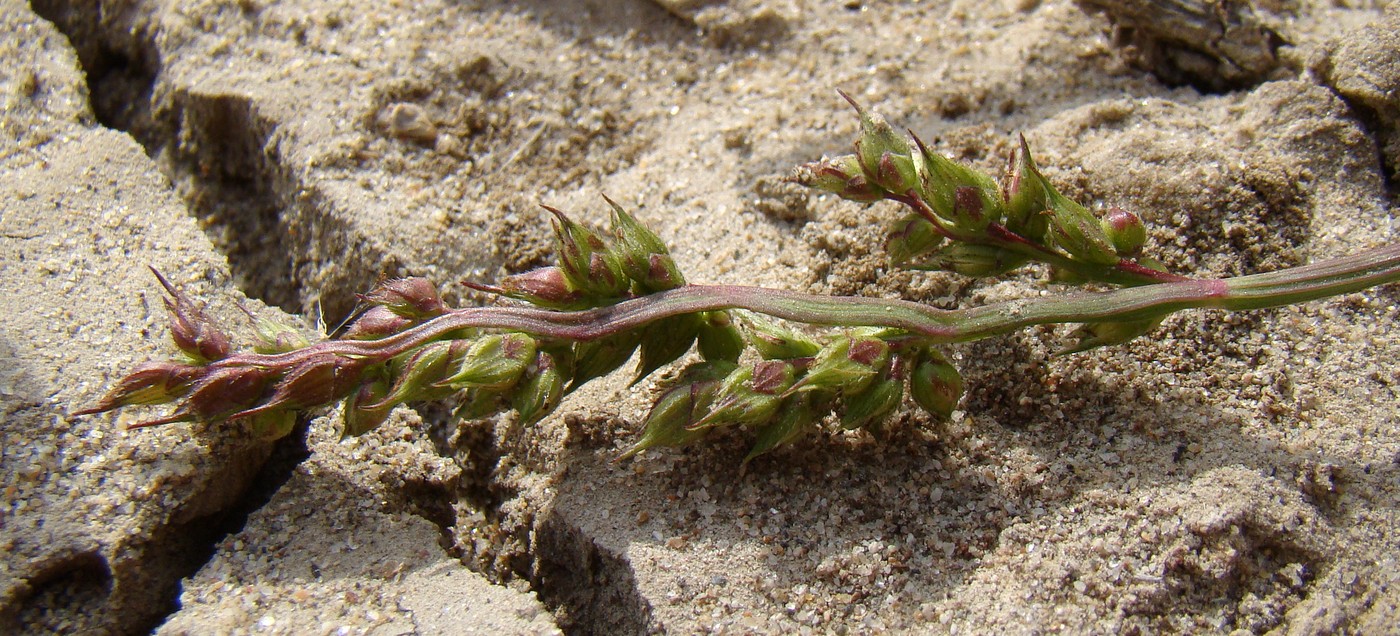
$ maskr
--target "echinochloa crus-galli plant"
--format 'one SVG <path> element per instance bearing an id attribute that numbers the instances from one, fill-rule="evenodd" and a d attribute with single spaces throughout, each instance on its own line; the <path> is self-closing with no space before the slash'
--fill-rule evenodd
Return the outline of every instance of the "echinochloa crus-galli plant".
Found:
<path id="1" fill-rule="evenodd" d="M 1097 282 L 1117 289 L 1031 298 L 950 311 L 902 300 L 819 296 L 759 287 L 689 284 L 659 238 L 613 201 L 611 232 L 592 230 L 551 208 L 558 264 L 507 277 L 494 285 L 463 283 L 473 289 L 519 301 L 495 306 L 450 308 L 433 285 L 422 278 L 388 280 L 360 298 L 370 307 L 336 338 L 310 343 L 288 328 L 258 323 L 259 342 L 249 351 L 235 351 L 228 337 L 192 301 L 156 273 L 169 295 L 170 330 L 181 359 L 140 364 L 83 415 L 130 406 L 176 403 L 173 412 L 136 425 L 247 420 L 256 433 L 273 439 L 288 434 L 301 413 L 343 401 L 343 434 L 358 435 L 382 423 L 397 404 L 450 399 L 459 418 L 478 418 L 513 409 L 522 423 L 537 422 L 580 385 L 615 371 L 636 357 L 634 383 L 697 348 L 699 355 L 656 400 L 627 456 L 655 447 L 685 445 L 721 428 L 751 428 L 754 442 L 746 460 L 788 443 L 826 422 L 848 429 L 877 428 L 909 398 L 933 418 L 948 418 L 963 394 L 963 380 L 939 346 L 984 338 L 1039 324 L 1079 324 L 1065 353 L 1125 342 L 1150 331 L 1172 312 L 1192 308 L 1250 310 L 1315 300 L 1400 280 L 1400 245 L 1279 271 L 1224 279 L 1197 278 L 1171 273 L 1144 253 L 1147 232 L 1138 216 L 1116 207 L 1099 216 L 1059 193 L 1041 174 L 1022 138 L 1002 181 L 950 161 L 853 102 L 862 128 L 854 153 L 798 166 L 791 180 L 856 202 L 897 201 L 908 212 L 888 229 L 886 247 L 891 265 L 918 270 L 944 270 L 971 277 L 997 276 L 1032 262 L 1044 263 L 1058 282 Z"/>

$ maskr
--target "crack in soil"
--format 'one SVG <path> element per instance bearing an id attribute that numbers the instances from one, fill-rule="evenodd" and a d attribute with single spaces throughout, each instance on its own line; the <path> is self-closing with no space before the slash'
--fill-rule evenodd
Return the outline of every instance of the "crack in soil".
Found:
<path id="1" fill-rule="evenodd" d="M 76 49 L 88 81 L 91 108 L 100 124 L 131 135 L 159 165 L 217 249 L 227 258 L 234 281 L 244 294 L 294 314 L 314 312 L 330 321 L 349 314 L 365 281 L 402 268 L 398 260 L 357 235 L 327 211 L 330 205 L 313 186 L 303 183 L 284 162 L 273 142 L 279 123 L 261 115 L 252 98 L 232 93 L 206 92 L 176 84 L 157 99 L 155 89 L 161 80 L 161 52 L 155 42 L 156 28 L 139 6 L 96 12 L 82 3 L 42 0 L 34 4 L 37 13 L 54 23 Z M 356 259 L 342 259 L 345 254 L 356 254 Z"/>
<path id="2" fill-rule="evenodd" d="M 555 613 L 557 623 L 567 634 L 648 634 L 653 619 L 650 604 L 638 588 L 637 579 L 625 558 L 601 547 L 589 536 L 552 512 L 544 520 L 535 522 L 533 551 L 534 569 L 531 584 L 544 604 Z"/>
<path id="3" fill-rule="evenodd" d="M 275 445 L 265 463 L 251 457 L 252 478 L 231 477 L 231 482 L 246 482 L 245 487 L 228 506 L 192 518 L 171 520 L 149 537 L 135 541 L 125 553 L 140 565 L 109 563 L 97 553 L 77 555 L 45 569 L 28 594 L 30 600 L 45 597 L 66 599 L 60 603 L 34 603 L 39 607 L 91 614 L 94 605 L 106 605 L 119 632 L 152 631 L 179 608 L 180 581 L 196 573 L 213 557 L 221 540 L 242 530 L 250 514 L 263 507 L 309 455 L 306 444 L 307 423 L 303 420 L 293 432 Z M 75 48 L 88 81 L 90 106 L 101 125 L 130 134 L 153 156 L 170 143 L 166 130 L 151 118 L 151 94 L 161 68 L 158 51 L 147 30 L 137 26 L 142 18 L 138 8 L 96 13 L 82 3 L 34 1 L 34 12 L 53 23 Z M 236 236 L 282 236 L 267 229 L 276 222 L 278 206 L 266 181 L 267 171 L 247 160 L 261 145 L 238 132 L 248 133 L 251 128 L 230 126 L 240 111 L 225 107 L 209 124 L 223 127 L 230 142 L 243 139 L 244 152 L 232 152 L 233 142 L 219 145 L 229 162 L 217 177 L 193 184 L 202 196 L 186 200 L 202 219 L 224 218 L 228 225 L 212 229 Z M 254 272 L 242 280 L 245 293 L 288 308 L 297 292 L 285 282 L 271 284 L 266 281 L 289 281 L 285 268 L 248 267 L 250 257 L 281 252 L 287 247 L 275 238 L 260 245 L 214 241 L 227 254 L 234 272 Z M 167 163 L 167 175 L 180 182 L 169 170 L 191 177 L 190 163 Z M 130 591 L 113 596 L 114 585 Z M 227 165 L 240 166 L 241 170 L 229 170 Z"/>
<path id="4" fill-rule="evenodd" d="M 60 0 L 35 0 L 34 9 L 69 39 L 87 76 L 91 108 L 100 124 L 131 135 L 159 165 L 228 263 L 235 282 L 244 293 L 293 314 L 316 308 L 332 319 L 351 312 L 355 290 L 347 287 L 398 267 L 397 260 L 361 240 L 324 211 L 329 205 L 314 188 L 302 184 L 270 146 L 279 123 L 260 115 L 253 98 L 227 93 L 203 93 L 176 85 L 156 103 L 155 92 L 163 67 L 149 8 L 137 5 L 95 10 L 82 3 Z M 589 536 L 559 518 L 504 510 L 524 495 L 495 472 L 513 444 L 480 427 L 461 427 L 444 413 L 420 409 L 431 429 L 446 432 L 432 437 L 438 452 L 460 464 L 464 476 L 451 488 L 407 484 L 401 494 L 408 510 L 441 528 L 445 551 L 495 580 L 525 580 L 568 633 L 644 632 L 652 614 L 625 559 L 600 549 Z M 232 503 L 202 517 L 169 522 L 140 545 L 148 548 L 122 569 L 141 580 L 145 610 L 120 618 L 122 631 L 150 631 L 179 609 L 180 580 L 196 573 L 215 556 L 220 541 L 243 530 L 249 515 L 265 506 L 308 456 L 306 420 L 293 433 L 276 444 L 271 455 Z M 63 593 L 65 597 L 110 599 L 114 566 L 80 559 L 46 579 L 36 594 Z M 337 261 L 335 283 L 304 284 L 318 267 L 310 245 L 341 244 L 356 241 L 355 247 L 330 252 L 357 254 L 356 262 Z M 461 533 L 483 527 L 496 529 L 495 545 L 479 553 L 465 547 Z M 485 521 L 472 524 L 459 510 L 464 506 L 480 511 Z M 616 607 L 632 608 L 620 620 Z"/>
<path id="5" fill-rule="evenodd" d="M 228 258 L 235 281 L 247 295 L 292 312 L 298 311 L 298 290 L 291 284 L 290 267 L 285 255 L 292 253 L 279 222 L 282 203 L 276 193 L 271 170 L 261 152 L 271 126 L 256 120 L 247 101 L 225 95 L 209 100 L 174 97 L 176 107 L 156 116 L 153 93 L 162 69 L 160 50 L 154 41 L 154 28 L 139 7 L 94 11 L 84 3 L 43 0 L 32 3 L 37 14 L 55 24 L 76 50 L 88 82 L 91 109 L 100 124 L 131 135 L 159 165 L 174 184 L 218 250 Z M 177 132 L 183 126 L 192 139 L 177 144 Z"/>

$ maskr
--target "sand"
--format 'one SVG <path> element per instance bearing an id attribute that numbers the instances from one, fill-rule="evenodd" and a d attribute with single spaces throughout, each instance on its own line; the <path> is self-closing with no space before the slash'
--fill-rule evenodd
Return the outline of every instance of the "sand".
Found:
<path id="1" fill-rule="evenodd" d="M 0 630 L 9 633 L 325 634 L 610 633 L 1388 633 L 1400 619 L 1400 377 L 1395 288 L 1245 315 L 1205 311 L 1175 315 L 1147 339 L 1059 358 L 1068 329 L 1041 328 L 948 349 L 969 385 L 959 412 L 939 424 L 909 406 L 880 434 L 825 431 L 740 467 L 750 437 L 738 430 L 695 447 L 618 462 L 666 374 L 629 389 L 624 371 L 581 389 L 543 422 L 521 429 L 510 416 L 454 423 L 442 408 L 399 409 L 381 429 L 341 441 L 336 411 L 319 412 L 283 442 L 257 442 L 241 426 L 123 429 L 154 410 L 72 418 L 137 362 L 171 356 L 154 265 L 248 343 L 247 310 L 316 335 L 319 321 L 335 324 L 380 276 L 428 276 L 456 303 L 479 302 L 454 283 L 491 280 L 550 261 L 545 202 L 592 224 L 605 220 L 607 193 L 664 237 L 688 279 L 966 306 L 1061 291 L 1036 269 L 990 281 L 888 270 L 880 250 L 882 228 L 900 210 L 821 197 L 781 181 L 793 165 L 849 150 L 857 125 L 838 87 L 947 155 L 994 172 L 1023 132 L 1049 179 L 1092 208 L 1123 206 L 1149 222 L 1151 252 L 1176 271 L 1218 276 L 1269 270 L 1394 242 L 1393 176 L 1400 162 L 1400 12 L 1372 2 L 1254 2 L 1269 47 L 1262 68 L 1221 67 L 1228 45 L 1196 53 L 1065 1 L 836 2 L 744 0 L 367 2 L 0 1 L 0 268 L 0 548 Z"/>

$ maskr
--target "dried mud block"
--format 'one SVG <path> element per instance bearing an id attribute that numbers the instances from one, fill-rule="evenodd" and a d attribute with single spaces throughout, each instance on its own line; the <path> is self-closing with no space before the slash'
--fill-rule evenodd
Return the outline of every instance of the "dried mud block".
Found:
<path id="1" fill-rule="evenodd" d="M 206 430 L 182 425 L 129 433 L 124 426 L 147 413 L 71 417 L 69 413 L 94 404 L 104 390 L 139 361 L 171 356 L 160 289 L 147 267 L 155 267 L 193 296 L 209 300 L 208 315 L 227 326 L 248 324 L 226 266 L 141 146 L 127 135 L 96 126 L 79 57 L 53 25 L 12 1 L 0 6 L 5 64 L 0 81 L 11 86 L 0 114 L 0 129 L 18 133 L 0 146 L 0 264 L 0 316 L 6 324 L 0 342 L 0 466 L 0 573 L 0 633 L 134 633 L 150 629 L 172 605 L 180 578 L 195 568 L 223 512 L 239 501 L 270 449 L 235 426 Z M 289 318 L 248 301 L 254 313 L 288 322 Z"/>
<path id="2" fill-rule="evenodd" d="M 239 498 L 268 452 L 267 445 L 250 440 L 235 427 L 199 432 L 184 426 L 137 432 L 123 430 L 135 415 L 71 417 L 67 414 L 93 404 L 121 373 L 144 359 L 170 357 L 158 288 L 147 267 L 154 266 L 196 296 L 214 299 L 208 312 L 223 323 L 242 323 L 226 267 L 140 147 L 127 135 L 71 122 L 33 132 L 51 137 L 42 145 L 25 135 L 0 172 L 0 199 L 6 202 L 0 229 L 0 308 L 6 328 L 0 342 L 0 449 L 1 508 L 0 632 L 131 633 L 147 629 L 168 609 L 180 577 L 188 571 L 221 512 Z M 72 116 L 73 111 L 46 111 L 42 99 L 30 115 Z M 82 82 L 75 65 L 66 79 L 47 75 L 54 81 Z M 2 121 L 8 125 L 27 116 L 10 110 Z"/>
<path id="3" fill-rule="evenodd" d="M 1013 624 L 1017 619 L 1035 624 L 1052 619 L 1066 631 L 1132 633 L 1220 631 L 1225 625 L 1254 634 L 1285 626 L 1284 612 L 1316 590 L 1315 579 L 1328 565 L 1328 554 L 1335 541 L 1333 528 L 1286 485 L 1257 471 L 1235 467 L 1205 471 L 1180 484 L 1163 482 L 1133 494 L 1099 490 L 1084 491 L 1073 507 L 1073 524 L 1051 517 L 1032 522 L 1021 520 L 1002 532 L 1000 545 L 940 608 L 953 624 Z"/>
<path id="4" fill-rule="evenodd" d="M 437 456 L 420 432 L 426 425 L 405 409 L 377 430 L 344 443 L 339 440 L 334 417 L 315 420 L 308 441 L 309 456 L 265 506 L 252 513 L 242 529 L 219 543 L 212 559 L 184 584 L 179 608 L 157 632 L 163 634 L 225 633 L 251 630 L 268 633 L 560 634 L 548 610 L 530 593 L 495 585 L 442 550 L 442 530 L 430 518 L 446 516 L 459 472 L 454 463 Z"/>
<path id="5" fill-rule="evenodd" d="M 415 104 L 407 103 L 396 103 L 388 108 L 384 117 L 386 121 L 384 125 L 390 134 L 396 137 L 421 143 L 427 145 L 432 145 L 437 140 L 438 132 L 437 128 L 423 108 Z"/>
<path id="6" fill-rule="evenodd" d="M 183 425 L 130 433 L 123 428 L 144 413 L 71 417 L 67 414 L 95 403 L 101 392 L 138 361 L 170 357 L 159 289 L 146 266 L 154 266 L 196 296 L 213 299 L 208 313 L 223 324 L 245 324 L 225 265 L 138 145 L 122 133 L 72 126 L 60 133 L 60 139 L 23 155 L 33 163 L 4 170 L 0 195 L 7 202 L 0 242 L 0 261 L 6 262 L 0 298 L 7 329 L 0 343 L 6 363 L 0 373 L 0 435 L 5 451 L 0 461 L 6 512 L 0 527 L 7 577 L 0 580 L 0 631 L 129 632 L 145 630 L 168 609 L 180 577 L 189 571 L 221 514 L 240 498 L 270 450 L 236 427 L 202 430 Z"/>
<path id="7" fill-rule="evenodd" d="M 133 134 L 157 160 L 233 266 L 240 287 L 272 304 L 307 312 L 323 310 L 331 322 L 348 315 L 358 291 L 381 274 L 458 272 L 491 266 L 490 244 L 464 239 L 479 227 L 456 221 L 478 184 L 465 178 L 482 160 L 482 146 L 506 142 L 501 131 L 472 140 L 484 123 L 478 112 L 506 113 L 509 106 L 495 105 L 488 61 L 465 45 L 426 61 L 414 59 L 422 41 L 468 41 L 441 31 L 461 26 L 438 14 L 432 20 L 402 12 L 343 11 L 309 17 L 298 7 L 245 7 L 231 11 L 215 4 L 168 12 L 160 3 L 102 3 L 100 9 L 45 2 L 41 11 L 82 48 L 78 52 L 99 121 Z M 377 90 L 398 83 L 429 87 L 421 93 L 379 104 Z M 382 45 L 367 44 L 357 34 L 380 35 Z"/>
<path id="8" fill-rule="evenodd" d="M 24 4 L 11 0 L 0 1 L 0 27 L 7 36 L 0 39 L 0 56 L 7 62 L 0 66 L 0 113 L 0 167 L 12 167 L 33 162 L 35 150 L 63 134 L 72 124 L 92 123 L 93 115 L 88 103 L 88 96 L 76 55 L 60 33 L 33 13 L 23 9 Z"/>
<path id="9" fill-rule="evenodd" d="M 719 46 L 734 45 L 749 47 L 773 43 L 786 37 L 794 10 L 788 3 L 763 0 L 652 0 L 657 4 L 678 17 L 693 24 L 705 33 L 712 43 Z"/>
<path id="10" fill-rule="evenodd" d="M 803 222 L 812 220 L 815 214 L 810 208 L 808 193 L 800 186 L 778 176 L 764 176 L 756 179 L 753 188 L 755 208 L 766 215 L 787 222 Z"/>
<path id="11" fill-rule="evenodd" d="M 1334 45 L 1316 65 L 1316 71 L 1324 83 L 1332 88 L 1378 127 L 1386 160 L 1393 174 L 1400 166 L 1400 5 L 1392 5 L 1382 19 L 1336 39 Z"/>
<path id="12" fill-rule="evenodd" d="M 1190 84 L 1211 91 L 1255 84 L 1268 78 L 1280 64 L 1275 51 L 1286 42 L 1275 28 L 1268 13 L 1251 0 L 1173 0 L 1165 2 L 1142 0 L 1115 2 L 1100 0 L 1077 0 L 1077 4 L 1088 11 L 1106 14 L 1113 26 L 1113 37 L 1131 63 L 1153 73 L 1170 85 Z"/>

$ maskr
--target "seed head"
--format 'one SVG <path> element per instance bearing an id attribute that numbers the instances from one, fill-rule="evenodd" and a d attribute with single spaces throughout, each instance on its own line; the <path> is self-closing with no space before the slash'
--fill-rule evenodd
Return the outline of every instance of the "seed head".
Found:
<path id="1" fill-rule="evenodd" d="M 744 327 L 743 334 L 750 345 L 765 359 L 790 359 L 814 356 L 822 347 L 811 338 L 758 314 L 743 312 L 741 316 Z"/>
<path id="2" fill-rule="evenodd" d="M 838 91 L 843 98 L 847 100 L 856 111 L 860 121 L 861 136 L 856 143 L 856 155 L 862 170 L 869 181 L 884 190 L 902 194 L 915 188 L 917 184 L 916 169 L 910 155 L 910 148 L 906 139 L 894 130 L 882 116 L 867 111 L 845 92 Z"/>
<path id="3" fill-rule="evenodd" d="M 721 382 L 713 409 L 689 428 L 696 429 L 733 425 L 760 425 L 773 418 L 784 401 L 784 394 L 796 378 L 796 367 L 790 362 L 778 360 L 761 360 L 751 366 L 739 366 Z"/>
<path id="4" fill-rule="evenodd" d="M 1133 321 L 1087 323 L 1079 326 L 1070 336 L 1076 341 L 1057 353 L 1061 355 L 1080 352 L 1099 347 L 1121 344 L 1145 334 L 1157 328 L 1166 317 L 1165 316 Z"/>
<path id="5" fill-rule="evenodd" d="M 270 354 L 284 353 L 308 346 L 309 342 L 301 333 L 292 327 L 266 317 L 255 314 L 244 306 L 238 305 L 240 309 L 252 320 L 257 338 L 257 342 L 254 346 L 255 353 Z"/>
<path id="6" fill-rule="evenodd" d="M 885 365 L 889 358 L 890 351 L 889 344 L 877 338 L 843 336 L 835 339 L 817 354 L 806 374 L 789 389 L 789 393 L 814 390 L 842 392 L 847 395 L 862 391 Z"/>
<path id="7" fill-rule="evenodd" d="M 247 419 L 251 433 L 257 439 L 268 442 L 280 439 L 291 433 L 295 427 L 298 417 L 298 412 L 294 410 L 273 410 L 275 411 L 262 412 L 252 416 Z"/>
<path id="8" fill-rule="evenodd" d="M 891 266 L 903 267 L 930 253 L 944 243 L 946 237 L 939 233 L 931 221 L 916 213 L 909 213 L 894 223 L 888 231 L 885 247 Z"/>
<path id="9" fill-rule="evenodd" d="M 634 385 L 657 369 L 676 360 L 687 352 L 695 341 L 700 329 L 700 317 L 695 314 L 683 314 L 660 320 L 642 329 L 640 337 L 640 357 L 632 383 Z"/>
<path id="10" fill-rule="evenodd" d="M 882 374 L 860 391 L 844 394 L 843 399 L 845 409 L 841 418 L 841 427 L 847 430 L 876 427 L 888 417 L 899 405 L 903 396 L 903 383 L 886 374 Z"/>
<path id="11" fill-rule="evenodd" d="M 186 395 L 192 384 L 204 371 L 203 367 L 167 361 L 148 361 L 140 364 L 129 374 L 117 382 L 95 406 L 75 412 L 74 415 L 86 415 L 104 412 L 125 406 L 169 403 Z"/>
<path id="12" fill-rule="evenodd" d="M 346 399 L 343 411 L 344 426 L 342 437 L 358 436 L 382 424 L 389 416 L 396 404 L 386 399 L 391 389 L 390 383 L 382 378 L 377 378 L 358 387 L 352 395 Z"/>
<path id="13" fill-rule="evenodd" d="M 682 372 L 680 382 L 664 393 L 655 403 L 643 424 L 643 431 L 639 440 L 617 459 L 621 460 L 637 454 L 644 450 L 657 447 L 674 447 L 686 445 L 706 435 L 709 428 L 691 428 L 708 409 L 718 393 L 720 380 L 734 371 L 737 366 L 727 361 L 696 363 Z"/>
<path id="14" fill-rule="evenodd" d="M 647 293 L 671 289 L 685 285 L 685 281 L 665 245 L 657 235 L 639 222 L 611 199 L 603 197 L 612 208 L 612 224 L 615 238 L 614 249 L 618 256 L 625 274 L 640 287 L 640 292 Z"/>
<path id="15" fill-rule="evenodd" d="M 744 349 L 744 339 L 729 311 L 713 311 L 702 314 L 697 340 L 699 351 L 704 359 L 709 361 L 724 360 L 737 363 Z"/>
<path id="16" fill-rule="evenodd" d="M 916 364 L 909 378 L 910 394 L 916 403 L 931 415 L 940 420 L 945 420 L 950 417 L 962 396 L 964 388 L 961 376 L 955 367 L 941 354 L 936 351 L 928 350 L 922 355 L 922 359 Z"/>
<path id="17" fill-rule="evenodd" d="M 789 398 L 777 418 L 770 423 L 760 427 L 753 445 L 742 463 L 746 464 L 753 459 L 765 453 L 798 440 L 816 428 L 819 408 L 815 405 L 819 400 L 810 393 L 802 393 Z"/>
<path id="18" fill-rule="evenodd" d="M 1053 190 L 1048 190 L 1050 229 L 1049 236 L 1053 243 L 1077 260 L 1098 265 L 1112 265 L 1117 263 L 1120 259 L 1099 221 L 1084 207 Z"/>
<path id="19" fill-rule="evenodd" d="M 598 234 L 567 217 L 561 210 L 548 206 L 542 206 L 554 215 L 553 225 L 558 251 L 559 266 L 571 289 L 581 291 L 590 298 L 604 299 L 621 297 L 628 289 L 630 281 L 623 271 L 621 262 L 605 240 Z"/>
<path id="20" fill-rule="evenodd" d="M 994 246 L 965 243 L 950 243 L 929 254 L 920 264 L 909 266 L 917 269 L 951 271 L 960 275 L 976 278 L 995 276 L 1019 267 L 1027 262 L 1028 257 L 1016 252 Z"/>
<path id="21" fill-rule="evenodd" d="M 636 331 L 629 331 L 610 336 L 576 344 L 574 348 L 575 363 L 569 385 L 570 391 L 593 379 L 604 376 L 614 371 L 630 360 L 640 344 L 640 339 Z"/>
<path id="22" fill-rule="evenodd" d="M 586 308 L 592 305 L 587 295 L 573 286 L 561 268 L 552 266 L 535 269 L 525 273 L 508 276 L 502 280 L 499 287 L 464 281 L 463 285 L 484 292 L 498 294 L 525 301 L 538 306 L 551 309 L 570 310 Z"/>
<path id="23" fill-rule="evenodd" d="M 438 386 L 447 376 L 454 362 L 459 361 L 469 344 L 462 341 L 437 341 L 425 345 L 402 356 L 390 365 L 391 375 L 395 378 L 391 389 L 381 402 L 361 406 L 376 409 L 406 402 L 443 397 L 452 391 Z"/>
<path id="24" fill-rule="evenodd" d="M 364 312 L 353 322 L 340 338 L 348 340 L 376 340 L 396 334 L 415 324 L 413 320 L 396 313 L 387 306 L 375 305 Z"/>
<path id="25" fill-rule="evenodd" d="M 246 417 L 276 410 L 298 410 L 322 405 L 341 399 L 356 389 L 360 383 L 360 374 L 364 366 L 364 361 L 328 353 L 313 355 L 300 361 L 275 382 L 271 396 L 257 405 L 234 414 L 230 418 Z"/>
<path id="26" fill-rule="evenodd" d="M 210 367 L 197 379 L 177 412 L 186 411 L 195 419 L 202 421 L 221 421 L 241 412 L 252 408 L 262 401 L 268 387 L 278 372 L 268 368 L 245 366 Z"/>
<path id="27" fill-rule="evenodd" d="M 556 408 L 563 396 L 568 369 L 560 369 L 560 360 L 550 352 L 538 351 L 534 361 L 526 371 L 518 390 L 511 397 L 512 404 L 523 423 L 533 423 L 546 416 Z"/>
<path id="28" fill-rule="evenodd" d="M 871 202 L 883 200 L 887 194 L 884 189 L 870 182 L 860 164 L 859 158 L 854 155 L 845 155 L 833 158 L 824 158 L 817 162 L 799 165 L 794 170 L 788 181 L 816 189 L 831 192 L 845 199 L 860 202 Z"/>
<path id="29" fill-rule="evenodd" d="M 176 288 L 158 271 L 152 267 L 152 272 L 170 296 L 163 301 L 170 315 L 170 333 L 175 345 L 193 361 L 200 364 L 222 359 L 229 355 L 231 347 L 228 337 L 207 316 L 202 309 Z"/>
<path id="30" fill-rule="evenodd" d="M 410 277 L 387 280 L 381 283 L 373 290 L 359 296 L 362 301 L 376 305 L 385 307 L 395 314 L 411 320 L 421 320 L 444 314 L 449 310 L 441 299 L 435 286 L 425 278 L 417 277 Z"/>
<path id="31" fill-rule="evenodd" d="M 1129 257 L 1137 255 L 1142 249 L 1146 242 L 1147 236 L 1145 225 L 1136 214 L 1118 207 L 1111 207 L 1101 220 L 1102 228 L 1116 252 L 1121 256 Z"/>
<path id="32" fill-rule="evenodd" d="M 972 235 L 981 235 L 991 222 L 999 222 L 1003 214 L 999 188 L 990 177 L 978 171 L 956 163 L 929 149 L 917 136 L 913 136 L 918 152 L 914 162 L 917 174 L 918 195 L 940 217 L 944 219 L 959 232 Z"/>
<path id="33" fill-rule="evenodd" d="M 472 342 L 453 373 L 433 386 L 457 390 L 473 387 L 493 389 L 505 389 L 516 385 L 528 365 L 535 360 L 536 344 L 534 339 L 522 333 L 508 333 L 483 336 Z"/>
<path id="34" fill-rule="evenodd" d="M 1019 138 L 1019 152 L 1014 152 L 1008 170 L 1008 176 L 1004 184 L 1005 218 L 1007 229 L 1035 243 L 1042 243 L 1049 226 L 1049 219 L 1044 213 L 1049 207 L 1048 192 L 1053 189 L 1040 172 L 1030 153 L 1026 138 L 1022 134 Z"/>

